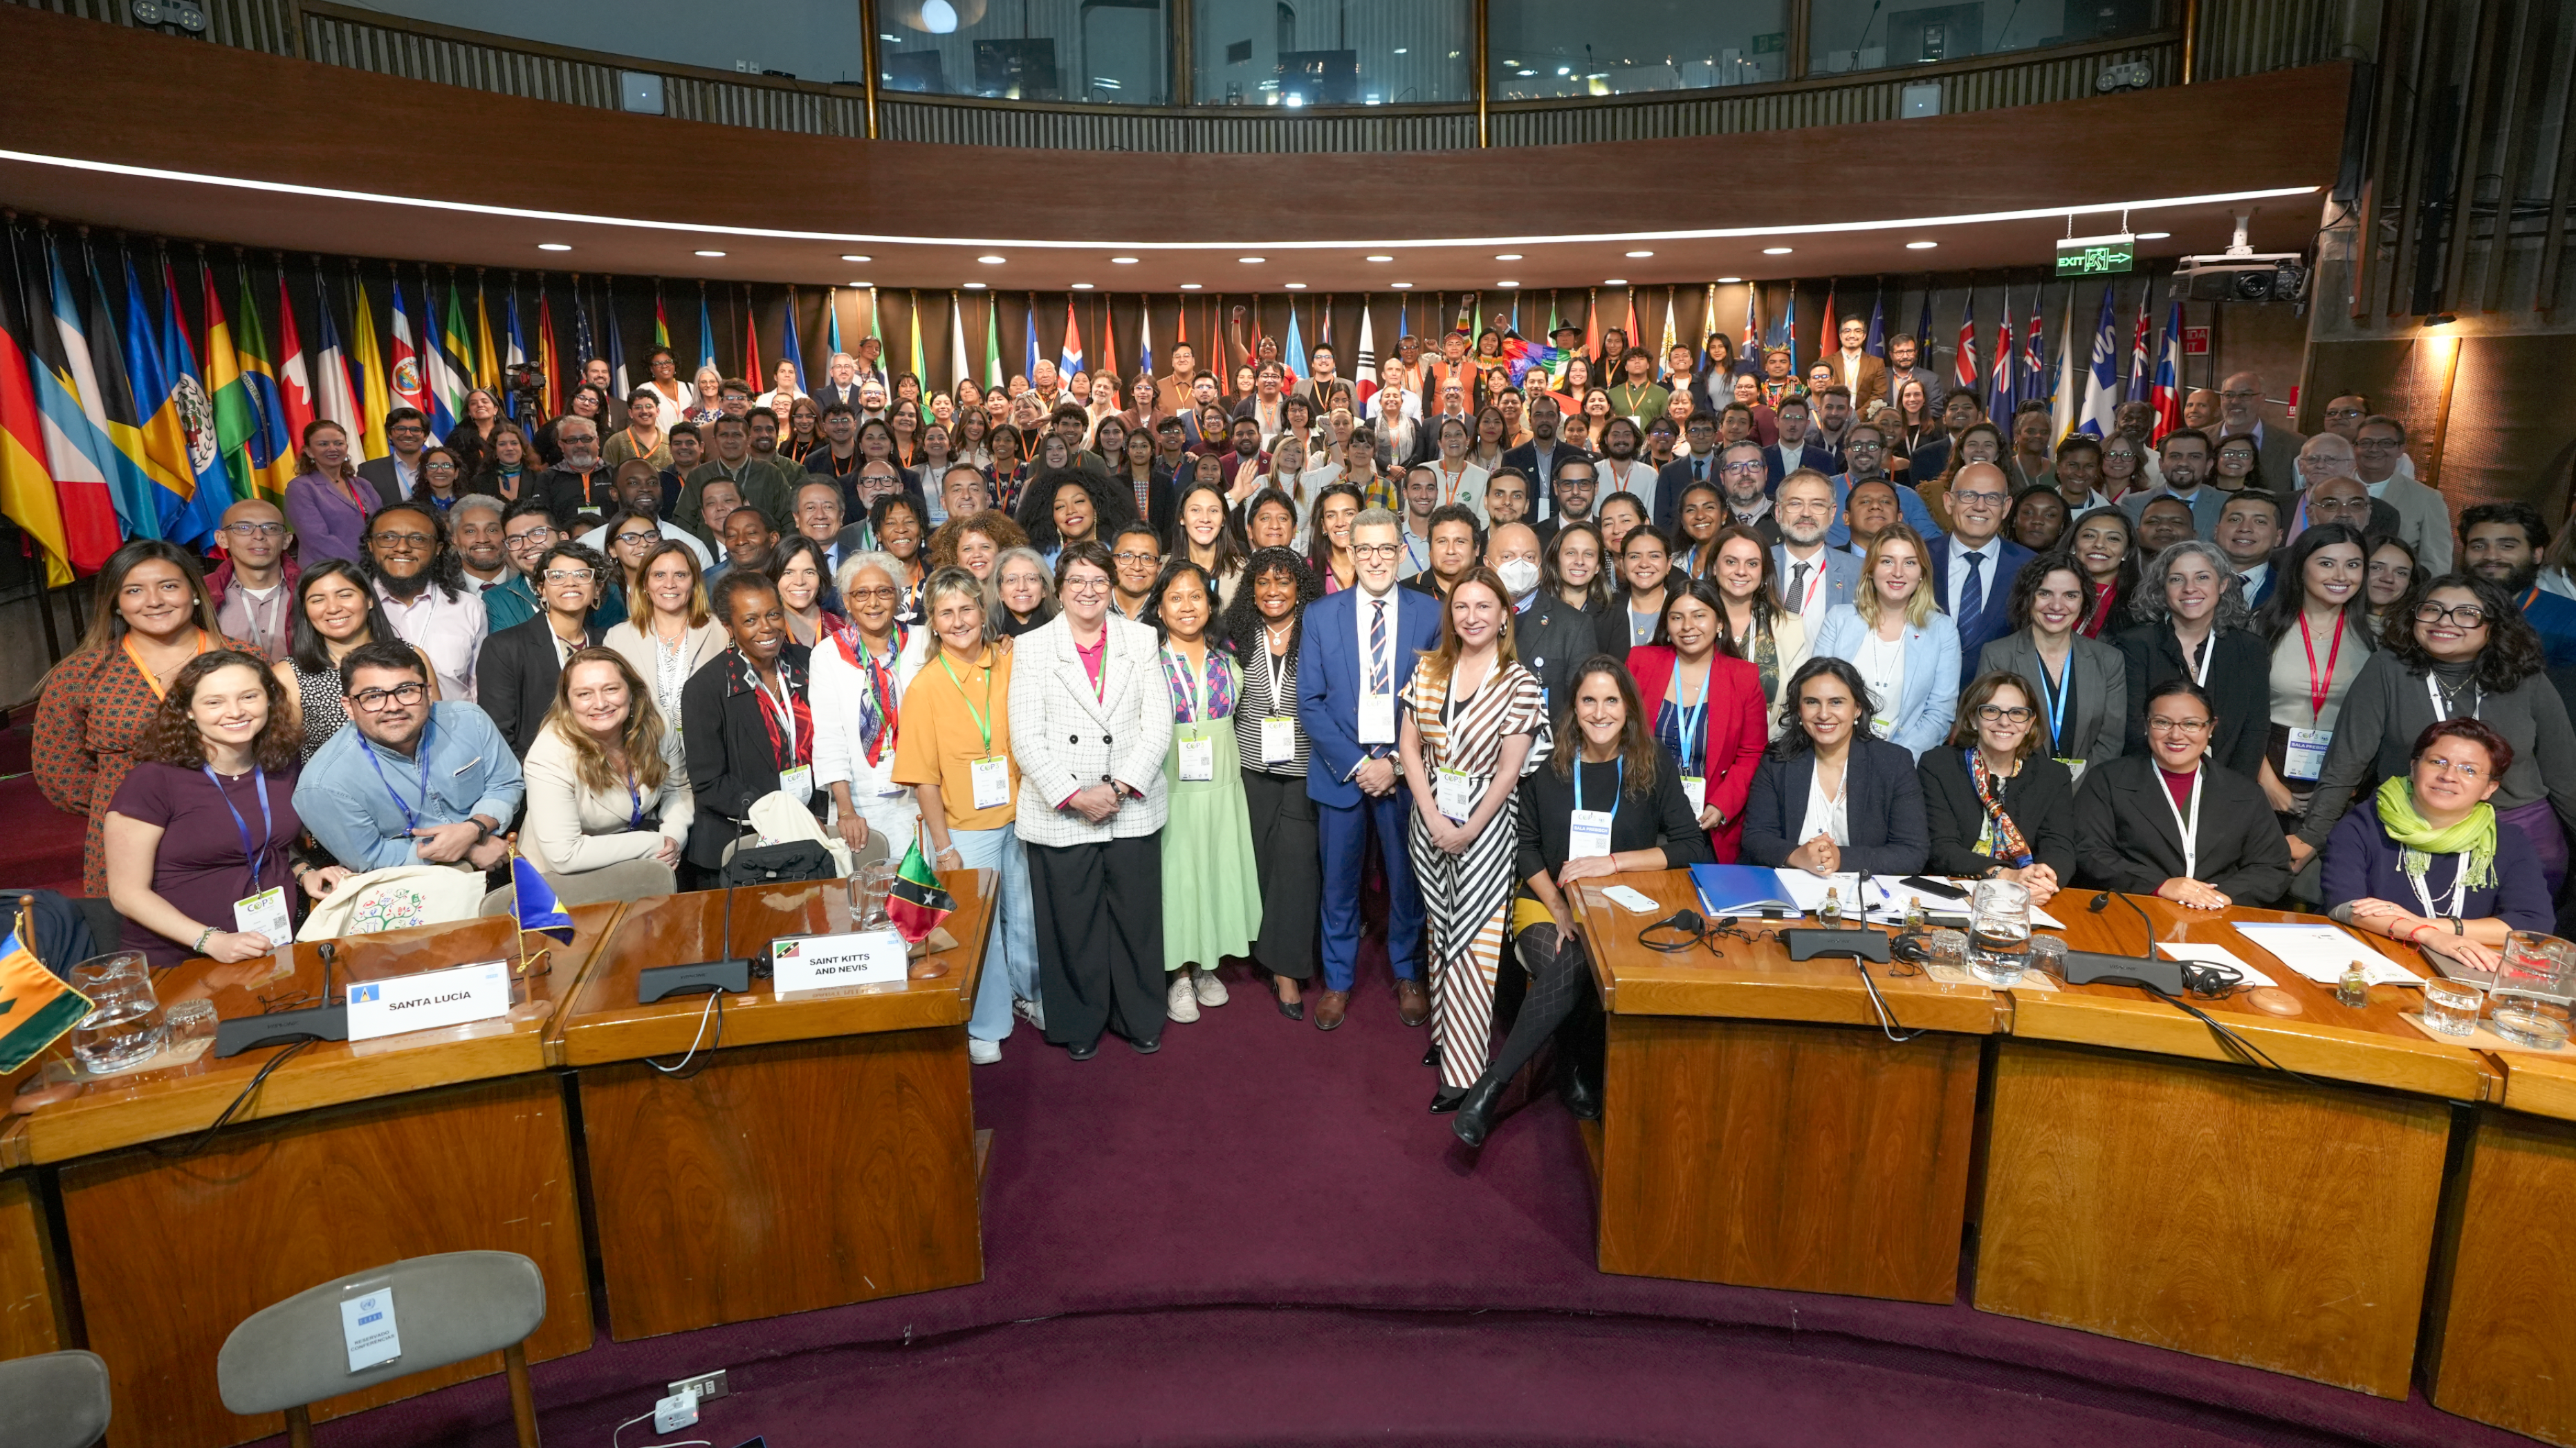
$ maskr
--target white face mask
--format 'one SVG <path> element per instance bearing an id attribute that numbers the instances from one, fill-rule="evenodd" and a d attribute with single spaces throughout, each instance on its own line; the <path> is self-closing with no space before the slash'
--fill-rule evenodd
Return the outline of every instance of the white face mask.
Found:
<path id="1" fill-rule="evenodd" d="M 1525 558 L 1511 558 L 1497 565 L 1495 572 L 1515 600 L 1524 598 L 1536 588 L 1540 580 L 1540 568 L 1536 562 Z"/>

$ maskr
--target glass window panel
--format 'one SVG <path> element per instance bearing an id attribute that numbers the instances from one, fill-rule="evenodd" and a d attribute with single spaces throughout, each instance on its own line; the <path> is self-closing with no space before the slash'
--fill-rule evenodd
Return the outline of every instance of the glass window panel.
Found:
<path id="1" fill-rule="evenodd" d="M 1815 75 L 1905 66 L 2121 37 L 2163 28 L 2169 0 L 1932 0 L 1812 0 L 1808 71 Z"/>
<path id="2" fill-rule="evenodd" d="M 591 0 L 367 0 L 367 10 L 512 38 L 667 63 L 731 71 L 778 72 L 806 80 L 863 86 L 865 65 L 858 5 L 808 0 L 729 0 L 718 6 L 687 0 L 630 0 L 611 8 Z"/>
<path id="3" fill-rule="evenodd" d="M 1771 82 L 1787 79 L 1787 0 L 1633 0 L 1605 9 L 1564 4 L 1561 0 L 1491 0 L 1489 11 L 1490 98 L 1496 101 L 1608 95 Z"/>
<path id="4" fill-rule="evenodd" d="M 1472 7 L 1468 0 L 1194 0 L 1192 58 L 1195 96 L 1201 104 L 1262 106 L 1472 104 Z"/>
<path id="5" fill-rule="evenodd" d="M 1058 103 L 1168 105 L 1169 45 L 1165 0 L 878 0 L 880 87 L 888 93 L 970 96 Z"/>

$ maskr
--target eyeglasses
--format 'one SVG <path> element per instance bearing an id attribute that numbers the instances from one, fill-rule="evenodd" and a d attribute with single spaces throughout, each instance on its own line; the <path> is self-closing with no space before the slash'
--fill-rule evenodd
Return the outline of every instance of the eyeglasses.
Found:
<path id="1" fill-rule="evenodd" d="M 2439 770 L 2455 775 L 2473 783 L 2485 776 L 2486 767 L 2478 764 L 2459 762 L 2440 756 L 2426 756 L 2424 762 Z"/>
<path id="2" fill-rule="evenodd" d="M 2222 450 L 2218 455 L 2218 461 L 2248 463 L 2253 462 L 2256 456 L 2253 452 L 2241 449 Z"/>
<path id="3" fill-rule="evenodd" d="M 2352 444 L 2357 450 L 2379 452 L 2401 449 L 2403 445 L 2402 440 L 2391 438 L 2359 439 Z"/>
<path id="4" fill-rule="evenodd" d="M 391 533 L 381 532 L 371 535 L 371 541 L 380 547 L 407 550 L 418 549 L 428 546 L 432 540 L 430 535 L 418 532 Z"/>
<path id="5" fill-rule="evenodd" d="M 1105 591 L 1110 588 L 1110 581 L 1105 578 L 1068 578 L 1061 584 L 1061 591 L 1068 595 L 1080 594 L 1087 595 L 1092 593 Z"/>
<path id="6" fill-rule="evenodd" d="M 2466 629 L 2482 627 L 2488 620 L 2483 608 L 2476 604 L 2464 604 L 2447 607 L 2428 601 L 2418 606 L 2414 614 L 2415 620 L 2420 623 L 2437 625 L 2448 621 Z"/>
<path id="7" fill-rule="evenodd" d="M 1962 491 L 1954 489 L 1949 495 L 1954 505 L 1961 502 L 1978 503 L 1988 505 L 2000 504 L 2006 500 L 2008 494 L 1997 491 Z"/>
<path id="8" fill-rule="evenodd" d="M 2187 737 L 2204 733 L 2212 726 L 2209 719 L 2177 719 L 2155 715 L 2147 720 L 2147 732 L 2178 735 Z"/>
<path id="9" fill-rule="evenodd" d="M 2240 401 L 2256 399 L 2262 395 L 2256 390 L 2228 390 L 2218 393 L 2223 400 Z"/>
<path id="10" fill-rule="evenodd" d="M 1113 560 L 1119 563 L 1145 563 L 1152 564 L 1161 562 L 1157 553 L 1138 551 L 1122 551 L 1113 554 Z"/>
<path id="11" fill-rule="evenodd" d="M 506 550 L 513 553 L 522 553 L 540 549 L 555 537 L 552 529 L 540 526 L 504 540 Z"/>
<path id="12" fill-rule="evenodd" d="M 594 570 L 587 568 L 579 569 L 549 569 L 543 574 L 544 581 L 550 584 L 565 583 L 584 583 L 594 580 L 597 576 Z"/>
<path id="13" fill-rule="evenodd" d="M 2329 408 L 2323 414 L 2324 418 L 2331 420 L 2357 420 L 2368 415 L 2364 410 L 2355 408 Z"/>
<path id="14" fill-rule="evenodd" d="M 2035 712 L 2027 706 L 2004 707 L 1988 704 L 1978 708 L 1976 715 L 1980 722 L 1988 723 L 2005 722 L 2025 724 L 2031 721 Z"/>
<path id="15" fill-rule="evenodd" d="M 1383 543 L 1381 544 L 1353 544 L 1351 550 L 1356 558 L 1392 558 L 1402 553 L 1402 545 L 1398 543 Z"/>
<path id="16" fill-rule="evenodd" d="M 890 603 L 899 597 L 899 590 L 889 586 L 855 587 L 847 591 L 846 597 L 858 603 Z"/>
<path id="17" fill-rule="evenodd" d="M 1884 451 L 1884 444 L 1879 442 L 1854 440 L 1847 443 L 1845 449 L 1846 453 L 1876 453 Z"/>
<path id="18" fill-rule="evenodd" d="M 238 523 L 226 525 L 223 531 L 245 540 L 271 539 L 281 537 L 285 530 L 284 524 L 272 523 Z"/>
<path id="19" fill-rule="evenodd" d="M 1741 462 L 1721 464 L 1717 471 L 1726 476 L 1748 476 L 1765 472 L 1765 465 L 1761 462 Z"/>
<path id="20" fill-rule="evenodd" d="M 456 465 L 451 462 L 432 462 L 423 464 L 422 472 L 439 472 L 452 473 L 456 471 Z"/>
<path id="21" fill-rule="evenodd" d="M 637 530 L 624 532 L 615 535 L 613 541 L 620 545 L 638 545 L 658 540 L 662 535 L 657 531 L 645 531 Z"/>
<path id="22" fill-rule="evenodd" d="M 391 689 L 372 689 L 350 696 L 350 702 L 366 713 L 377 713 L 392 705 L 409 707 L 420 703 L 427 695 L 426 685 L 419 683 L 406 683 Z"/>

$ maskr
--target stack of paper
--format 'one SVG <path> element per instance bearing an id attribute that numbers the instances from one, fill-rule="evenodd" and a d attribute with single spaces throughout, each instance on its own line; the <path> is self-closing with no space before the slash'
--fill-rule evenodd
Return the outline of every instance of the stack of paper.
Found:
<path id="1" fill-rule="evenodd" d="M 2238 923 L 2235 928 L 2252 942 L 2273 954 L 2291 969 L 2310 980 L 2324 985 L 2337 985 L 2348 966 L 2358 960 L 2369 984 L 2421 985 L 2421 976 L 2395 963 L 2339 927 L 2329 924 L 2271 923 Z"/>

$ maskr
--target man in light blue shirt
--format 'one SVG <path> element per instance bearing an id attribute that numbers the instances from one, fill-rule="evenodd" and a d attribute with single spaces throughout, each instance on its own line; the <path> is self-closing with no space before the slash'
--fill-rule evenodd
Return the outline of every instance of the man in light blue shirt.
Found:
<path id="1" fill-rule="evenodd" d="M 508 846 L 501 833 L 520 808 L 525 790 L 518 761 L 492 720 L 471 702 L 430 700 L 422 663 L 412 647 L 395 639 L 361 646 L 342 660 L 343 704 L 350 721 L 306 763 L 294 796 L 297 811 L 320 844 L 353 872 L 424 863 L 453 864 L 488 871 L 506 858 Z"/>

